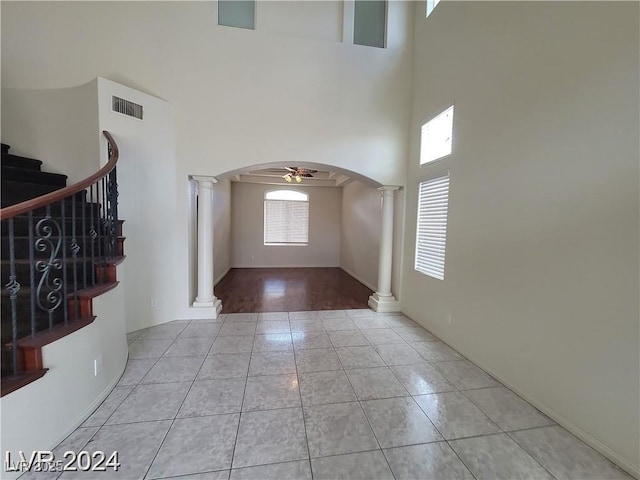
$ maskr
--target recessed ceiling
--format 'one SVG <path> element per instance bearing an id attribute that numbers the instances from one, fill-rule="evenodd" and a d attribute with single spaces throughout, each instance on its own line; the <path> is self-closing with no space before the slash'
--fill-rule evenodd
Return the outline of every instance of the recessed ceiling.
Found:
<path id="1" fill-rule="evenodd" d="M 285 167 L 270 168 L 253 170 L 243 173 L 231 177 L 231 181 L 236 182 L 264 184 L 279 185 L 293 185 L 312 186 L 335 187 L 342 187 L 351 180 L 348 176 L 335 172 L 319 170 L 313 174 L 313 177 L 307 177 L 303 178 L 301 183 L 289 183 L 284 180 L 283 176 L 288 172 Z"/>

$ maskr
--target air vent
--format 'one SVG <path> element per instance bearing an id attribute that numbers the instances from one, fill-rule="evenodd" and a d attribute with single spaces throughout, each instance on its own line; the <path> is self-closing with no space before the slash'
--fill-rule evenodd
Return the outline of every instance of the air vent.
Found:
<path id="1" fill-rule="evenodd" d="M 112 111 L 119 113 L 142 120 L 143 118 L 143 106 L 122 98 L 116 96 L 112 96 Z"/>

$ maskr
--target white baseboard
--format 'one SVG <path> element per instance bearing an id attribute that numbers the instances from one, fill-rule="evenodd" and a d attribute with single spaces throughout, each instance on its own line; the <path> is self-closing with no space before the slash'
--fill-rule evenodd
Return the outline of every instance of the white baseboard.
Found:
<path id="1" fill-rule="evenodd" d="M 243 269 L 266 268 L 342 268 L 338 265 L 331 264 L 330 265 L 324 264 L 280 264 L 274 265 L 254 264 L 249 265 L 234 265 L 230 268 L 237 269 Z"/>
<path id="2" fill-rule="evenodd" d="M 58 436 L 53 445 L 49 446 L 51 451 L 64 440 L 87 420 L 92 413 L 98 408 L 115 387 L 124 373 L 128 359 L 128 352 L 120 374 L 115 376 L 95 400 L 73 420 L 67 428 Z"/>
<path id="3" fill-rule="evenodd" d="M 471 361 L 491 375 L 507 387 L 564 428 L 607 458 L 624 470 L 636 478 L 640 478 L 640 470 L 639 466 L 634 464 L 617 453 L 587 432 L 543 402 L 533 397 L 527 392 L 484 365 L 473 358 L 466 357 Z M 454 349 L 455 345 L 451 345 Z"/>
<path id="4" fill-rule="evenodd" d="M 500 382 L 525 400 L 578 438 L 610 460 L 628 473 L 636 478 L 640 478 L 640 466 L 634 464 L 630 461 L 617 453 L 587 432 L 545 403 L 533 397 L 523 388 L 506 379 L 500 374 L 472 356 L 468 356 L 465 352 L 461 350 L 453 343 L 443 340 L 453 348 L 464 356 L 470 361 L 495 378 Z M 427 326 L 421 324 L 423 327 L 428 329 Z"/>
<path id="5" fill-rule="evenodd" d="M 214 280 L 214 287 L 224 278 L 231 269 L 233 267 L 228 267 L 223 273 L 217 276 Z"/>
<path id="6" fill-rule="evenodd" d="M 342 266 L 338 267 L 340 268 L 346 273 L 367 287 L 371 290 L 375 292 L 377 287 L 372 285 L 372 284 L 363 279 L 358 275 L 346 268 Z"/>

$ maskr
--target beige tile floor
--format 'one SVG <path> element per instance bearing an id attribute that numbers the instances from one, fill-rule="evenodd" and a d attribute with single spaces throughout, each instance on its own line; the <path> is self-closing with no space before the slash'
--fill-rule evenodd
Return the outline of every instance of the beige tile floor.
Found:
<path id="1" fill-rule="evenodd" d="M 184 479 L 456 479 L 617 479 L 630 477 L 406 316 L 359 310 L 334 311 L 223 315 L 215 321 L 177 321 L 129 334 L 129 361 L 121 380 L 100 407 L 57 450 L 118 451 L 122 468 L 117 472 L 64 474 L 59 478 Z M 22 478 L 57 478 L 55 474 L 27 474 Z"/>

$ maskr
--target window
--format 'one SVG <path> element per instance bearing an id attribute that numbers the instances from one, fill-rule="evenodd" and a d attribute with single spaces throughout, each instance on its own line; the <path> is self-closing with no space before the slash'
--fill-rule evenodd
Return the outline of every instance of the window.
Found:
<path id="1" fill-rule="evenodd" d="M 292 190 L 278 190 L 265 193 L 264 206 L 264 245 L 275 246 L 300 245 L 308 245 L 309 208 L 308 194 Z"/>
<path id="2" fill-rule="evenodd" d="M 386 12 L 386 1 L 382 0 L 355 0 L 354 13 L 354 44 L 383 48 L 385 44 Z"/>
<path id="3" fill-rule="evenodd" d="M 433 11 L 438 4 L 440 0 L 427 0 L 426 3 L 426 17 L 428 17 Z"/>
<path id="4" fill-rule="evenodd" d="M 419 194 L 415 262 L 415 269 L 420 272 L 444 281 L 445 251 L 448 208 L 449 174 L 448 175 L 421 182 L 419 186 Z"/>
<path id="5" fill-rule="evenodd" d="M 218 24 L 220 25 L 240 28 L 251 29 L 255 29 L 255 0 L 218 0 Z"/>
<path id="6" fill-rule="evenodd" d="M 452 150 L 453 121 L 454 111 L 454 107 L 453 105 L 423 125 L 421 131 L 421 140 L 420 165 L 434 161 L 451 154 Z"/>

